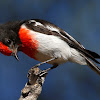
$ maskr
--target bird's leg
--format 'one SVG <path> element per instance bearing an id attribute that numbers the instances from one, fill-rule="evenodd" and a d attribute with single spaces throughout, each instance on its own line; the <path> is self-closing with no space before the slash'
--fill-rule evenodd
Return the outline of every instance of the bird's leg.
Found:
<path id="1" fill-rule="evenodd" d="M 48 73 L 48 71 L 49 71 L 56 68 L 58 65 L 59 64 L 54 64 L 52 67 L 42 71 L 39 73 L 39 76 L 42 76 Z"/>
<path id="2" fill-rule="evenodd" d="M 41 77 L 47 74 L 48 72 L 49 71 L 57 67 L 58 65 L 59 64 L 54 64 L 52 67 L 45 70 L 40 71 L 37 75 L 40 77 Z M 32 71 L 33 70 L 35 69 L 35 67 L 31 70 L 30 68 L 31 73 Z M 29 77 L 31 75 L 28 73 L 27 77 Z"/>
<path id="3" fill-rule="evenodd" d="M 55 69 L 58 65 L 59 64 L 55 64 L 49 69 L 52 70 L 50 69 Z"/>
<path id="4" fill-rule="evenodd" d="M 27 75 L 29 77 L 30 74 L 30 75 L 33 69 L 36 67 L 39 67 L 41 65 L 49 62 L 52 61 L 58 58 L 55 57 L 40 63 L 41 63 L 37 64 L 34 66 L 29 70 Z M 43 72 L 42 73 L 44 74 L 47 73 L 47 71 L 49 71 L 50 70 L 56 68 L 57 66 L 56 64 L 55 65 L 53 65 L 53 67 L 47 69 L 49 69 L 43 70 Z M 55 65 L 56 65 L 56 66 Z M 42 74 L 41 75 L 42 75 Z"/>
<path id="5" fill-rule="evenodd" d="M 35 65 L 35 66 L 32 67 L 38 67 L 43 64 L 47 63 L 56 59 L 58 58 L 53 57 L 55 58 L 52 58 L 43 62 L 40 63 Z"/>

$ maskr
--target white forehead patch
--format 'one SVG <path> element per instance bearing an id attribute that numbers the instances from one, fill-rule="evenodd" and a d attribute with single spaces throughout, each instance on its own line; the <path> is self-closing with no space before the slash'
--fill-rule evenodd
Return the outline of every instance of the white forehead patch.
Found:
<path id="1" fill-rule="evenodd" d="M 29 22 L 31 25 L 31 22 L 34 22 L 35 23 L 34 26 L 39 26 L 37 25 L 43 26 L 43 24 L 41 24 L 41 23 L 34 20 L 30 20 Z"/>
<path id="2" fill-rule="evenodd" d="M 55 31 L 59 33 L 59 30 L 56 28 L 50 25 L 46 25 L 46 28 L 52 31 Z"/>

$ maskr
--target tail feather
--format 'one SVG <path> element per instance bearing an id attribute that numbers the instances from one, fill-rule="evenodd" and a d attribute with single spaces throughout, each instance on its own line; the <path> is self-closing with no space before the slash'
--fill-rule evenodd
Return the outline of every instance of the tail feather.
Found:
<path id="1" fill-rule="evenodd" d="M 95 62 L 99 64 L 100 64 L 100 63 L 96 58 L 100 59 L 100 55 L 92 51 L 85 49 L 84 50 L 83 54 L 87 56 L 86 57 L 90 58 L 91 59 Z"/>
<path id="2" fill-rule="evenodd" d="M 100 68 L 93 62 L 87 57 L 85 55 L 81 54 L 85 59 L 87 63 L 88 66 L 99 75 L 100 75 Z"/>
<path id="3" fill-rule="evenodd" d="M 100 55 L 92 51 L 85 49 L 85 50 L 95 58 L 100 59 Z"/>

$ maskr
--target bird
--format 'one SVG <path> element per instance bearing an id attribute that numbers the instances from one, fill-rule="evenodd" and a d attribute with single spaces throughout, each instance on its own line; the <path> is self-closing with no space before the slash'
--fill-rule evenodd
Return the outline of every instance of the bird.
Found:
<path id="1" fill-rule="evenodd" d="M 41 64 L 47 63 L 52 65 L 51 69 L 58 67 L 58 65 L 68 62 L 79 63 L 77 64 L 83 65 L 87 65 L 94 71 L 99 75 L 100 75 L 100 68 L 96 65 L 99 64 L 100 64 L 100 62 L 96 59 L 100 59 L 100 55 L 90 50 L 86 49 L 85 48 L 82 44 L 72 37 L 72 36 L 62 29 L 55 25 L 50 22 L 44 20 L 38 19 L 30 19 L 30 20 L 12 21 L 10 21 L 6 23 L 0 25 L 0 52 L 5 55 L 10 56 L 14 56 L 18 61 L 19 59 L 17 53 L 18 52 L 20 51 L 24 53 L 30 57 L 41 62 L 35 66 L 39 67 Z"/>

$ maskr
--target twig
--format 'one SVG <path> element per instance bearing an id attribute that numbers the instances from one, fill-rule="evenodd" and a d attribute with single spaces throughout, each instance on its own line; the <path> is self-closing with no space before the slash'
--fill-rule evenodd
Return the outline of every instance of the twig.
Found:
<path id="1" fill-rule="evenodd" d="M 47 73 L 50 69 L 45 70 L 41 70 L 37 67 L 33 67 L 35 68 L 31 68 L 29 71 L 28 78 L 29 79 L 24 88 L 22 89 L 20 98 L 18 99 L 21 100 L 37 100 L 37 99 L 40 94 L 42 90 L 42 86 L 45 80 Z"/>

